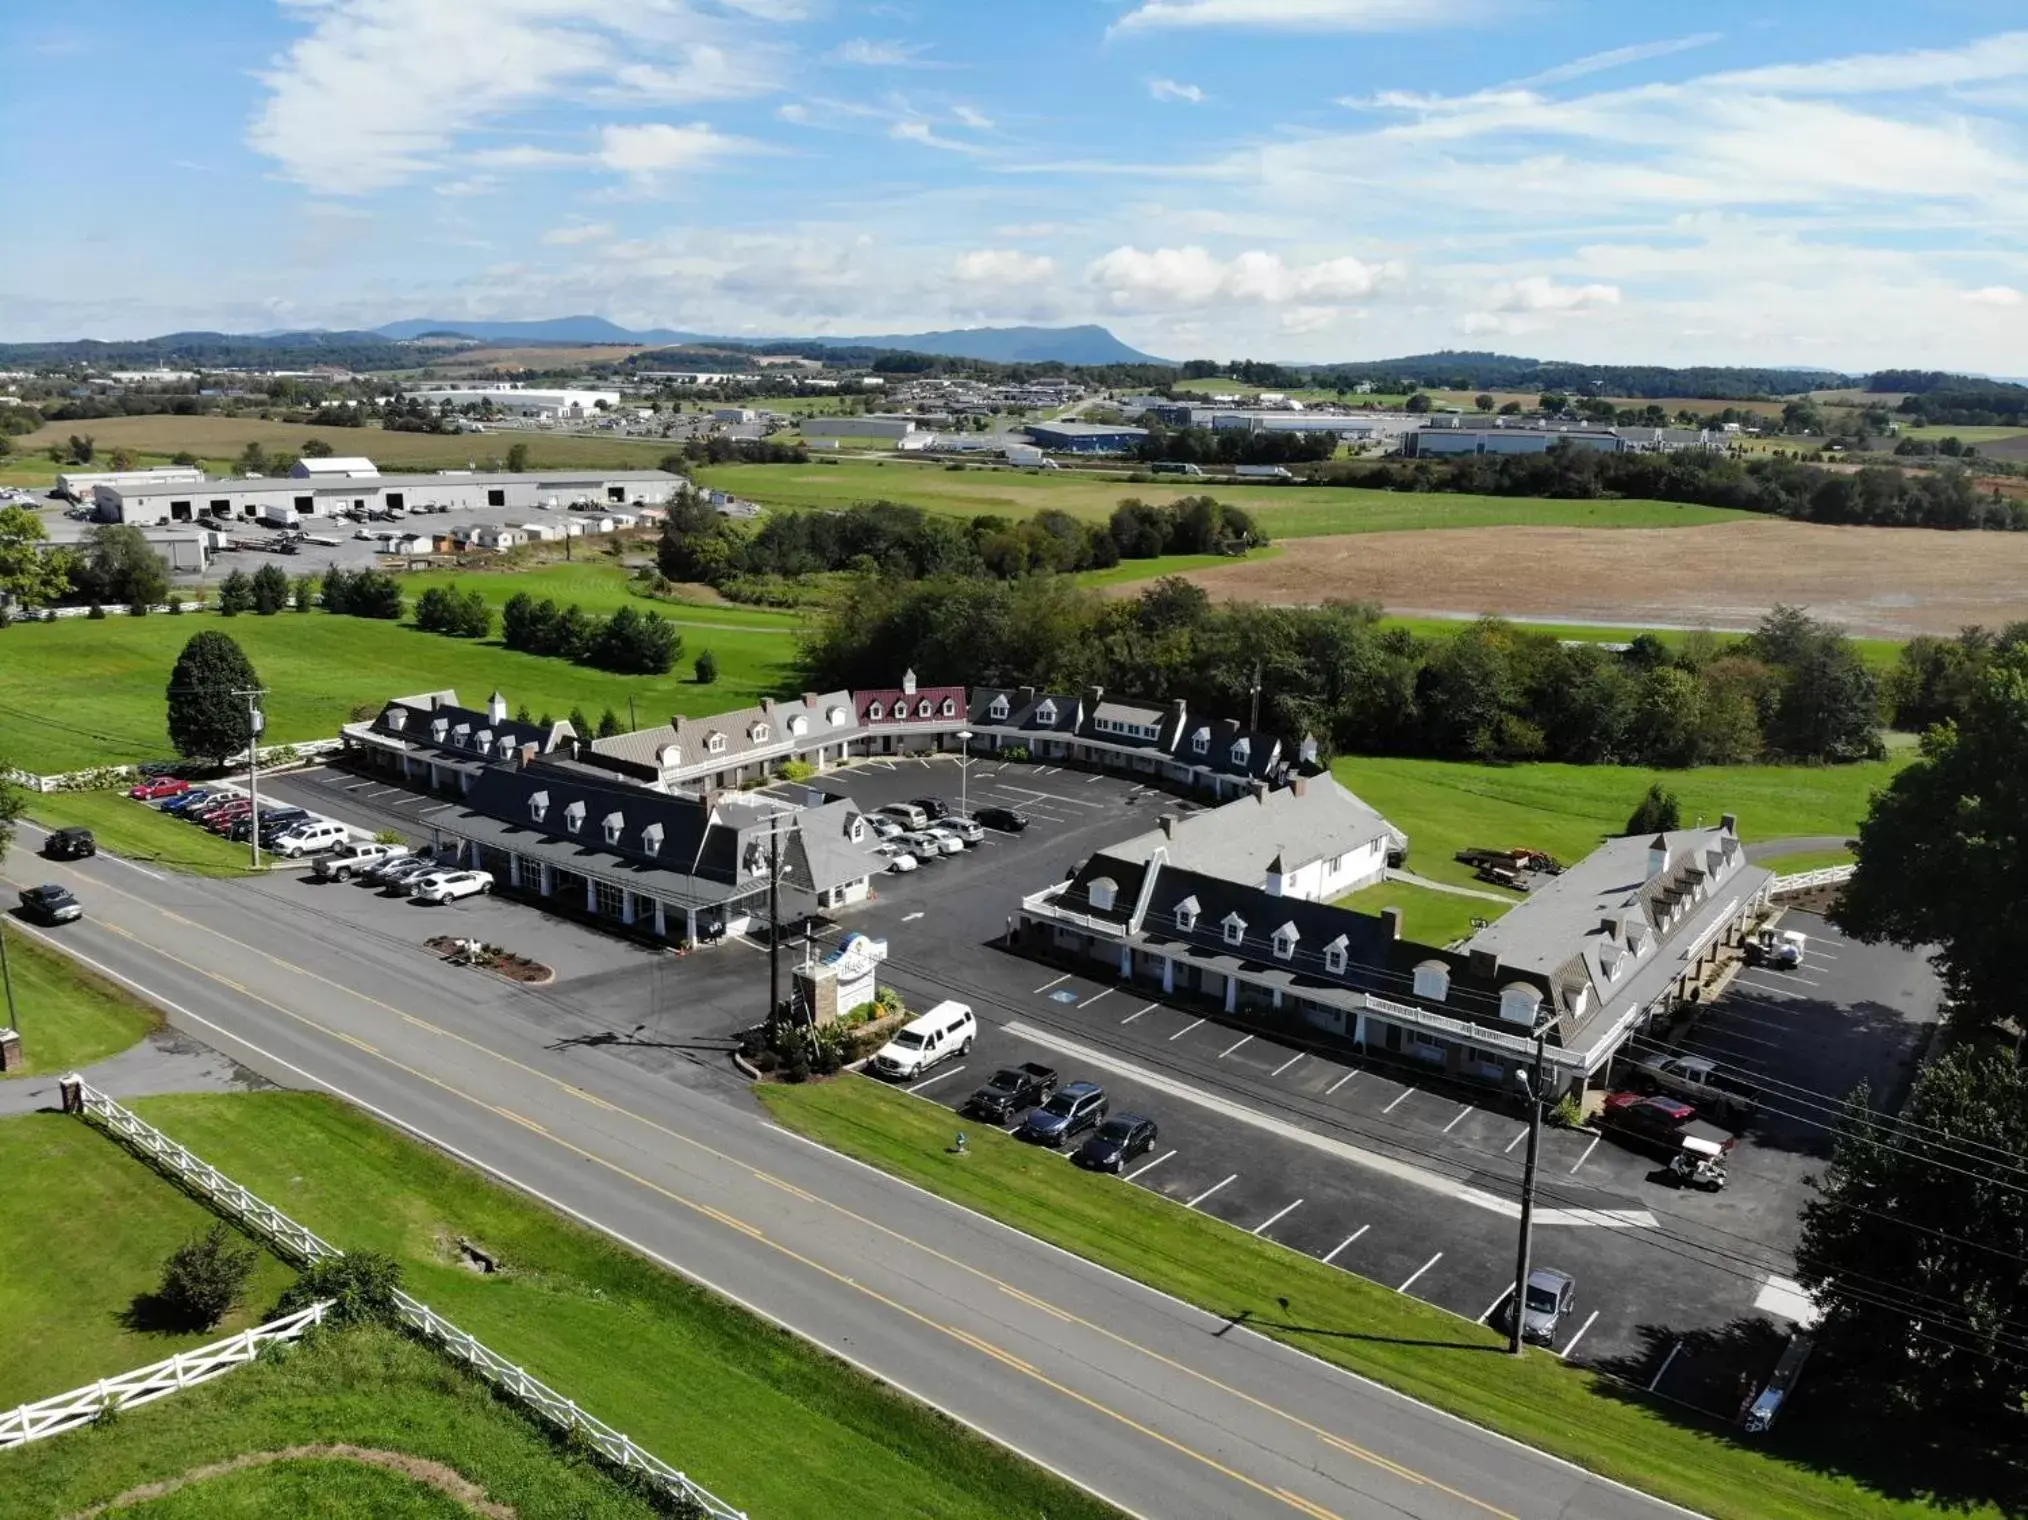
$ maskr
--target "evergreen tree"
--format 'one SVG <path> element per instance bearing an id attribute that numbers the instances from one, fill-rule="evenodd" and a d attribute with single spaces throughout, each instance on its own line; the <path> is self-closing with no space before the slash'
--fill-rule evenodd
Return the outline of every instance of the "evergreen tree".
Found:
<path id="1" fill-rule="evenodd" d="M 609 706 L 602 712 L 597 729 L 597 738 L 607 738 L 617 736 L 625 731 L 615 711 Z"/>
<path id="2" fill-rule="evenodd" d="M 263 616 L 273 615 L 288 606 L 290 587 L 286 573 L 275 563 L 266 563 L 253 574 L 251 586 L 254 611 Z"/>
<path id="3" fill-rule="evenodd" d="M 255 602 L 252 580 L 245 571 L 237 568 L 228 574 L 220 586 L 217 599 L 218 610 L 222 615 L 230 617 L 253 609 Z"/>
<path id="4" fill-rule="evenodd" d="M 568 716 L 569 721 L 574 731 L 582 738 L 590 739 L 594 734 L 594 730 L 587 716 L 581 706 L 573 706 Z"/>
<path id="5" fill-rule="evenodd" d="M 219 764 L 246 747 L 250 739 L 248 701 L 242 693 L 260 686 L 257 674 L 237 642 L 227 634 L 215 630 L 198 633 L 187 641 L 172 672 L 167 693 L 167 726 L 174 748 L 183 757 Z"/>
<path id="6" fill-rule="evenodd" d="M 1680 805 L 1677 797 L 1658 782 L 1651 785 L 1631 815 L 1622 834 L 1628 836 L 1643 836 L 1680 829 Z"/>
<path id="7" fill-rule="evenodd" d="M 718 661 L 713 651 L 707 648 L 699 652 L 694 663 L 693 672 L 697 683 L 705 685 L 715 684 L 719 675 Z"/>

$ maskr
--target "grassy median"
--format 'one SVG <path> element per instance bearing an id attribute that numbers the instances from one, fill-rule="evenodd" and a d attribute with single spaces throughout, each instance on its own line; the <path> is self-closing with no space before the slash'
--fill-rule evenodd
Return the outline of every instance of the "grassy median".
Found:
<path id="1" fill-rule="evenodd" d="M 136 1044 L 163 1022 L 159 1012 L 111 982 L 87 970 L 11 924 L 0 924 L 0 932 L 5 934 L 14 1005 L 26 1063 L 9 1078 L 59 1074 L 87 1066 Z M 0 1006 L 0 1023 L 5 1021 L 5 1008 Z M 0 1167 L 0 1179 L 10 1175 Z"/>
<path id="2" fill-rule="evenodd" d="M 235 843 L 179 816 L 162 813 L 154 804 L 129 798 L 121 790 L 31 794 L 27 813 L 34 821 L 50 828 L 81 826 L 91 829 L 100 848 L 133 861 L 200 876 L 225 877 L 246 874 L 250 868 L 250 850 L 244 842 Z"/>
<path id="3" fill-rule="evenodd" d="M 1882 1479 L 1895 1497 L 1852 1476 L 1850 1465 L 1893 1459 L 1851 1430 L 1830 1446 L 1835 1465 L 1785 1425 L 1771 1446 L 1747 1446 L 1731 1429 L 1658 1404 L 1542 1352 L 1517 1362 L 1505 1356 L 1503 1336 L 1144 1191 L 1068 1166 L 1059 1158 L 985 1128 L 962 1159 L 949 1154 L 949 1111 L 858 1077 L 818 1084 L 763 1087 L 760 1094 L 777 1119 L 799 1132 L 1136 1279 L 1470 1420 L 1720 1520 L 1813 1520 L 1826 1516 L 1889 1520 L 1937 1513 L 1906 1471 Z M 1997 1520 L 2003 1509 L 1959 1490 L 1951 1501 L 1958 1520 Z M 1914 1451 L 1914 1436 L 1906 1432 L 1892 1451 Z"/>

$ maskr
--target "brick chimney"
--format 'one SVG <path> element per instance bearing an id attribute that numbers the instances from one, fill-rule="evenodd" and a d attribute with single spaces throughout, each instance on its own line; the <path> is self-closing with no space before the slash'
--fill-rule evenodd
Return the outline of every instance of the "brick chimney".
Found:
<path id="1" fill-rule="evenodd" d="M 1290 789 L 1298 798 L 1307 794 L 1307 778 L 1298 774 L 1290 782 Z"/>
<path id="2" fill-rule="evenodd" d="M 1476 948 L 1469 953 L 1469 965 L 1473 976 L 1489 981 L 1497 978 L 1500 974 L 1501 964 L 1496 952 Z"/>

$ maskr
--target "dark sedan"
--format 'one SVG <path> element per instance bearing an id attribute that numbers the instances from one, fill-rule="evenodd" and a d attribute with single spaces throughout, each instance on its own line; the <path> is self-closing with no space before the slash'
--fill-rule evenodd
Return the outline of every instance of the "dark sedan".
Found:
<path id="1" fill-rule="evenodd" d="M 1156 1142 L 1158 1131 L 1155 1122 L 1139 1115 L 1121 1114 L 1108 1118 L 1074 1153 L 1073 1158 L 1079 1165 L 1095 1170 L 1117 1172 L 1128 1162 L 1150 1150 Z"/>
<path id="2" fill-rule="evenodd" d="M 1025 831 L 1030 821 L 1026 815 L 1012 808 L 997 806 L 988 806 L 977 809 L 972 816 L 982 825 L 1002 832 L 1017 833 Z"/>

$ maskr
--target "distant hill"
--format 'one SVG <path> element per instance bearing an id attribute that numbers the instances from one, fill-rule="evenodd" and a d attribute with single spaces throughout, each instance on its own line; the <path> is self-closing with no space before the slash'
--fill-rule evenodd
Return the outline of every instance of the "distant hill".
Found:
<path id="1" fill-rule="evenodd" d="M 662 346 L 711 340 L 704 335 L 664 329 L 629 330 L 598 316 L 584 315 L 529 321 L 477 321 L 430 318 L 399 321 L 374 329 L 382 337 L 401 341 L 444 334 L 463 335 L 480 341 L 524 344 L 554 343 L 575 345 L 598 344 Z"/>
<path id="2" fill-rule="evenodd" d="M 1442 351 L 1398 358 L 1305 366 L 1311 384 L 1366 380 L 1389 389 L 1404 381 L 1417 388 L 1505 391 L 1556 391 L 1630 398 L 1690 397 L 1714 399 L 1745 399 L 1785 395 L 1847 383 L 1847 377 L 1823 369 L 1697 366 L 1681 368 L 1558 361 L 1471 351 Z"/>

